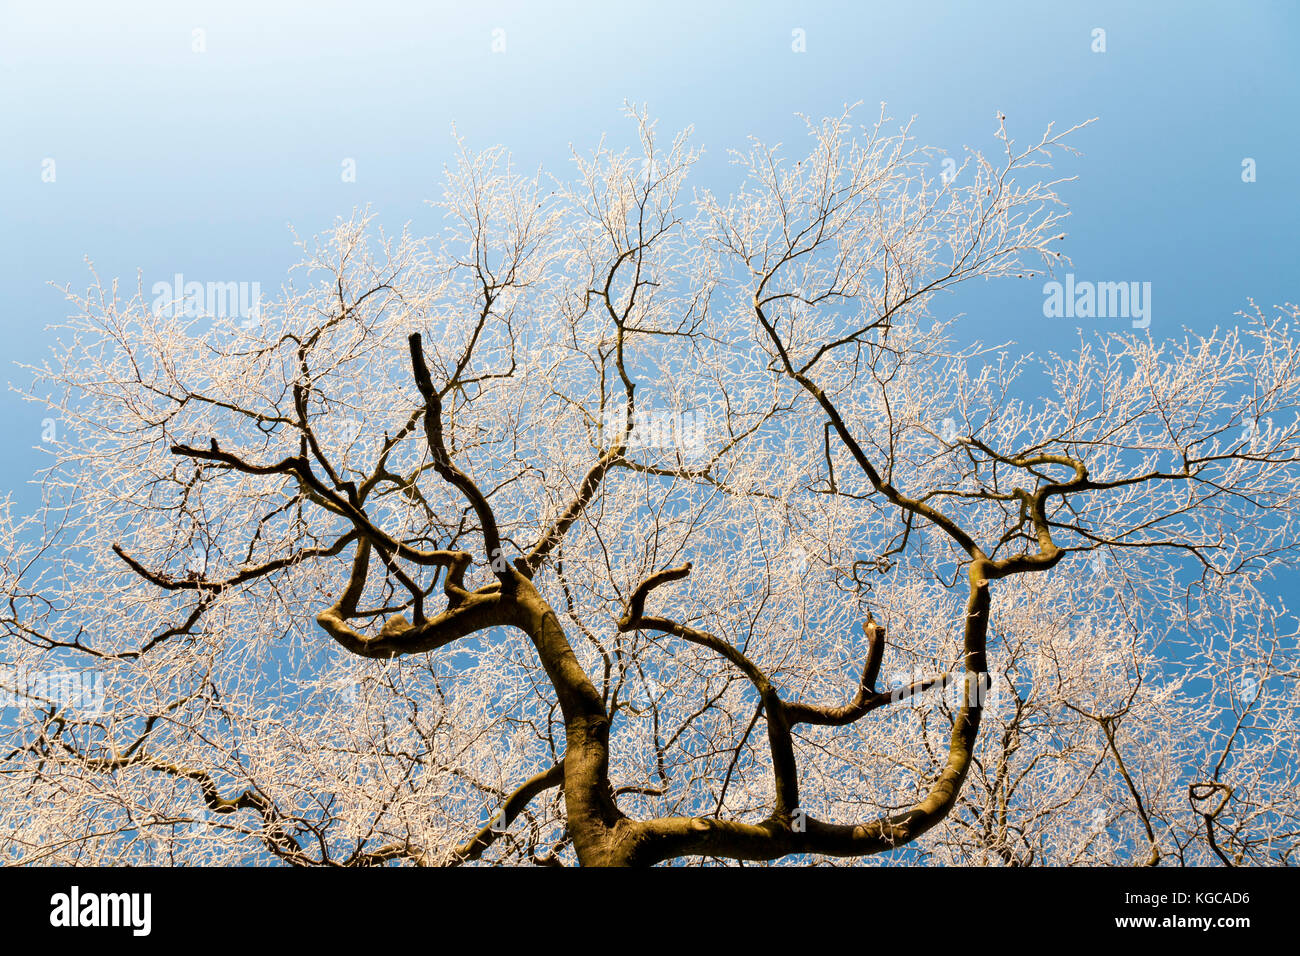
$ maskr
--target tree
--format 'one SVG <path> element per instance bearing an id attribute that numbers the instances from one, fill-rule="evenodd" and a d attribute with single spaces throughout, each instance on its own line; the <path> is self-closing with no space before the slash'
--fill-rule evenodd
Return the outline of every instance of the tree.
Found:
<path id="1" fill-rule="evenodd" d="M 1068 132 L 1017 148 L 999 117 L 997 158 L 973 153 L 953 177 L 932 178 L 933 157 L 885 119 L 859 130 L 849 114 L 808 125 L 809 148 L 796 160 L 758 143 L 734 157 L 744 182 L 731 199 L 683 191 L 696 155 L 683 132 L 664 145 L 643 113 L 633 112 L 638 149 L 575 156 L 571 182 L 517 173 L 503 149 L 461 153 L 448 172 L 436 236 L 389 235 L 360 213 L 303 245 L 305 278 L 255 319 L 174 317 L 98 281 L 81 296 L 34 391 L 63 421 L 38 515 L 4 518 L 6 686 L 27 706 L 4 733 L 0 834 L 11 861 L 458 865 L 470 862 L 629 865 L 688 859 L 982 863 L 1287 862 L 1296 847 L 1296 631 L 1275 583 L 1295 568 L 1300 360 L 1289 306 L 1208 336 L 1094 335 L 1067 357 L 959 344 L 942 296 L 973 279 L 1041 277 L 1060 262 L 1065 208 L 1044 169 Z M 91 674 L 76 700 L 52 691 L 49 674 Z"/>

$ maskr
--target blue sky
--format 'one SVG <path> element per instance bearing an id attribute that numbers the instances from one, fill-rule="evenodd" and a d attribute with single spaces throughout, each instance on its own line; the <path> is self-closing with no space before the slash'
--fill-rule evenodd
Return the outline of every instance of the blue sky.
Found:
<path id="1" fill-rule="evenodd" d="M 646 103 L 667 131 L 692 124 L 705 155 L 694 182 L 725 193 L 734 185 L 725 154 L 751 134 L 768 141 L 794 141 L 802 135 L 798 112 L 820 117 L 861 99 L 865 121 L 884 99 L 894 117 L 916 116 L 916 138 L 959 154 L 965 144 L 991 151 L 998 109 L 1021 141 L 1037 136 L 1050 119 L 1065 126 L 1098 117 L 1072 140 L 1084 155 L 1063 158 L 1059 171 L 1080 178 L 1063 191 L 1073 210 L 1066 247 L 1080 279 L 1150 281 L 1156 337 L 1228 323 L 1251 296 L 1264 306 L 1296 299 L 1300 78 L 1293 56 L 1300 33 L 1300 6 L 1292 3 L 745 3 L 659 2 L 620 9 L 602 3 L 189 2 L 0 2 L 0 331 L 6 383 L 27 384 L 27 375 L 10 363 L 39 361 L 53 342 L 44 327 L 63 318 L 67 305 L 49 281 L 85 287 L 87 255 L 105 277 L 190 280 L 260 282 L 264 291 L 277 290 L 295 256 L 288 225 L 308 235 L 367 202 L 385 223 L 433 227 L 441 167 L 451 155 L 453 122 L 473 148 L 504 142 L 522 164 L 564 169 L 571 144 L 587 150 L 606 129 L 619 141 L 631 132 L 620 111 L 624 100 Z M 1079 324 L 1118 332 L 1126 320 L 1045 320 L 1041 281 L 976 287 L 948 304 L 971 317 L 965 334 L 1044 348 L 1069 348 Z M 38 464 L 42 411 L 6 391 L 0 398 L 0 490 L 20 490 Z M 1257 182 L 1241 182 L 1243 158 L 1256 161 Z M 356 159 L 356 182 L 340 180 L 345 158 Z M 1092 52 L 1094 28 L 1106 30 L 1106 52 Z M 806 53 L 791 50 L 795 29 L 804 30 Z M 504 30 L 505 52 L 493 53 L 494 30 Z M 55 182 L 41 179 L 46 159 L 55 160 Z M 204 30 L 205 52 L 193 51 L 194 29 Z"/>

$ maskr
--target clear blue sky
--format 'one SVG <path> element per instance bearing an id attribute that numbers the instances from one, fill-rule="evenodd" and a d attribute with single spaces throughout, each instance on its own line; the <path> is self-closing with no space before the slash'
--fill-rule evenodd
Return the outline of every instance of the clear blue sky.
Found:
<path id="1" fill-rule="evenodd" d="M 1067 126 L 1095 116 L 1100 120 L 1073 140 L 1084 155 L 1065 158 L 1060 170 L 1080 177 L 1065 193 L 1073 209 L 1067 248 L 1079 278 L 1151 281 L 1154 336 L 1227 323 L 1250 295 L 1265 306 L 1298 298 L 1300 115 L 1300 4 L 1282 2 L 1192 3 L 764 3 L 654 2 L 617 9 L 604 3 L 224 2 L 0 2 L 0 328 L 5 382 L 28 382 L 11 361 L 36 361 L 51 345 L 45 326 L 66 314 L 65 302 L 47 281 L 87 284 L 83 256 L 133 287 L 137 268 L 149 286 L 180 271 L 190 280 L 258 282 L 275 291 L 295 258 L 287 225 L 309 235 L 356 206 L 370 202 L 385 222 L 429 225 L 454 122 L 473 147 L 505 142 L 522 163 L 563 167 L 570 143 L 588 149 L 604 129 L 624 137 L 623 100 L 645 102 L 668 130 L 692 123 L 707 155 L 695 181 L 725 193 L 731 187 L 724 151 L 750 135 L 788 142 L 802 135 L 796 112 L 822 116 L 861 99 L 868 119 L 882 99 L 899 119 L 916 114 L 919 140 L 958 152 L 966 144 L 992 150 L 995 111 L 1005 111 L 1013 135 L 1026 140 L 1052 119 Z M 997 283 L 950 303 L 970 316 L 970 335 L 1043 347 L 1069 347 L 1076 321 L 1043 319 L 1041 283 Z M 20 488 L 37 465 L 42 411 L 7 392 L 0 396 L 0 491 Z M 1257 182 L 1241 182 L 1242 158 L 1257 160 Z M 341 182 L 341 162 L 356 159 L 356 183 Z M 1091 51 L 1096 27 L 1106 29 L 1106 53 Z M 791 51 L 794 29 L 806 31 L 806 53 Z M 194 29 L 205 30 L 206 52 L 192 51 Z M 55 160 L 56 181 L 41 181 L 45 159 Z M 495 29 L 505 30 L 505 53 L 491 50 Z"/>

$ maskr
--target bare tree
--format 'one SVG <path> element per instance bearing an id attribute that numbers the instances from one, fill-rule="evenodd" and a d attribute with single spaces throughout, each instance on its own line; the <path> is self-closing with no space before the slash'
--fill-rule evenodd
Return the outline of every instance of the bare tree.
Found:
<path id="1" fill-rule="evenodd" d="M 1288 862 L 1296 844 L 1296 630 L 1275 583 L 1296 569 L 1300 363 L 1291 305 L 1206 336 L 1095 335 L 1066 357 L 958 343 L 944 294 L 973 279 L 1040 278 L 1060 262 L 1065 210 L 1045 169 L 1069 131 L 1018 148 L 998 119 L 999 152 L 933 178 L 934 156 L 884 118 L 861 130 L 849 114 L 808 125 L 809 147 L 795 159 L 759 143 L 734 157 L 743 183 L 730 199 L 684 192 L 696 156 L 684 133 L 665 143 L 636 111 L 637 149 L 576 156 L 570 181 L 517 173 L 504 150 L 461 151 L 448 173 L 434 238 L 387 234 L 362 214 L 303 244 L 303 278 L 253 321 L 175 318 L 98 281 L 82 296 L 31 396 L 56 408 L 64 432 L 42 481 L 46 506 L 27 520 L 4 511 L 5 690 L 25 706 L 0 748 L 0 844 L 9 862 L 284 862 L 297 865 L 652 864 L 667 861 L 885 860 L 999 864 Z M 51 675 L 80 676 L 76 700 L 52 686 Z"/>

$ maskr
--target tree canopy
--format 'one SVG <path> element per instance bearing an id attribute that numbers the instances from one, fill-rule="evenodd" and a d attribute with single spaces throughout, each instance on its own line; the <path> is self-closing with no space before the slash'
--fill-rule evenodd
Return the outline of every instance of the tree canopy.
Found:
<path id="1" fill-rule="evenodd" d="M 727 198 L 687 186 L 696 154 L 686 132 L 665 140 L 643 112 L 631 112 L 636 147 L 575 154 L 570 176 L 520 173 L 505 150 L 457 148 L 432 236 L 388 233 L 363 211 L 308 241 L 290 283 L 255 319 L 176 316 L 99 279 L 81 295 L 32 391 L 63 423 L 37 515 L 3 514 L 4 684 L 25 707 L 0 730 L 0 851 L 12 862 L 645 865 L 668 861 L 935 862 L 954 864 L 1288 863 L 1297 839 L 1296 627 L 1279 593 L 1297 563 L 1300 362 L 1292 306 L 1248 310 L 1212 334 L 1094 333 L 1067 356 L 965 342 L 949 296 L 974 279 L 1045 281 L 1061 265 L 1066 211 L 1048 165 L 1070 131 L 1017 146 L 999 116 L 995 151 L 936 176 L 933 155 L 885 117 L 861 127 L 852 113 L 812 123 L 800 150 L 755 144 L 734 154 L 738 188 Z M 33 689 L 33 675 L 94 673 L 92 701 Z"/>

